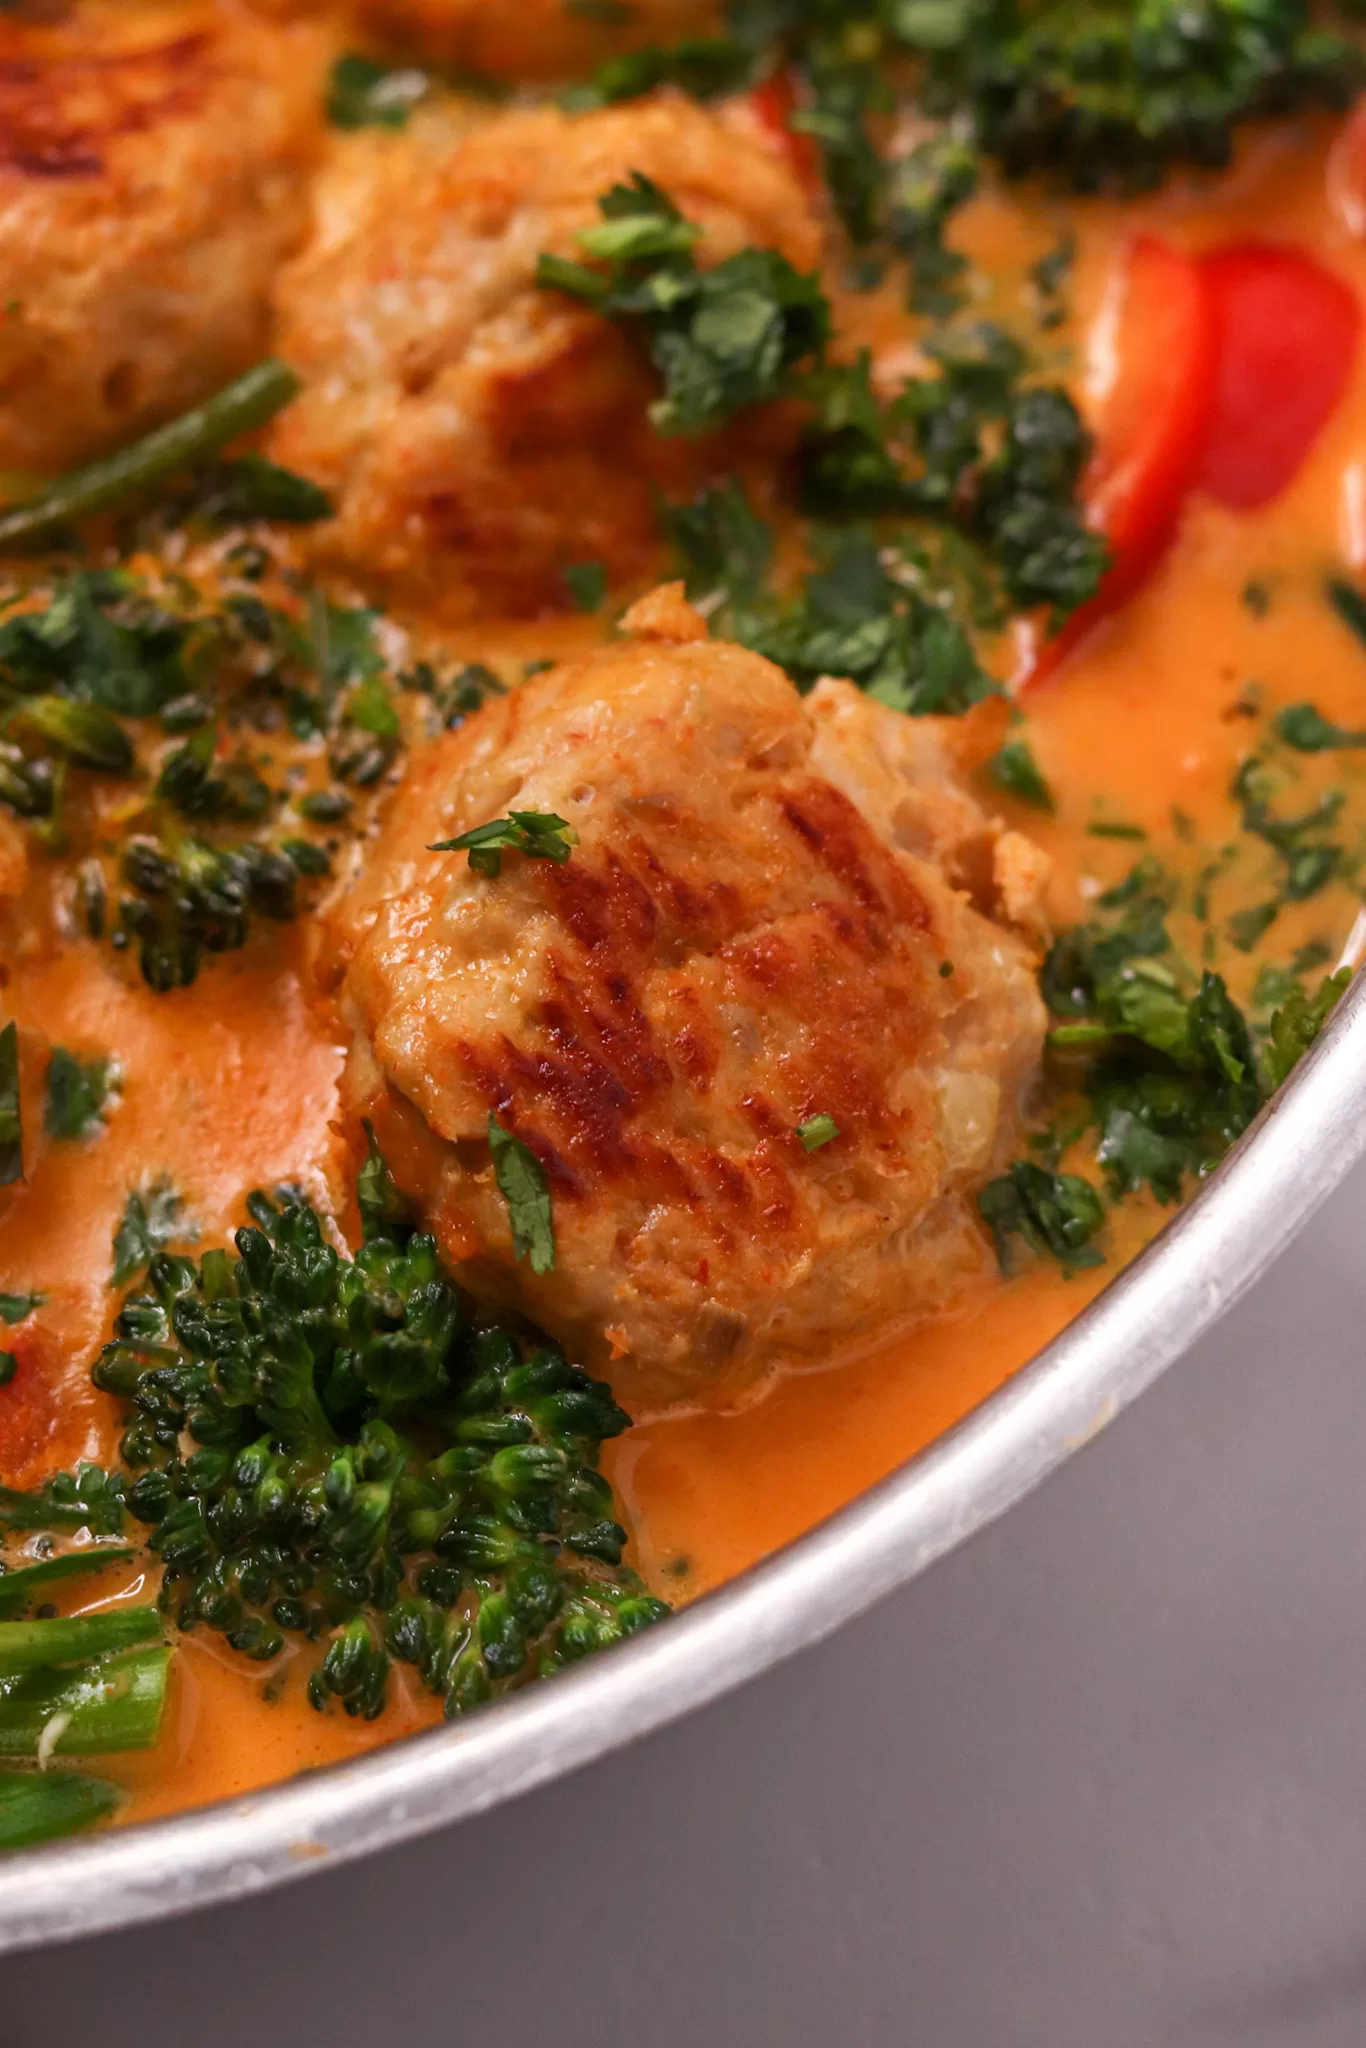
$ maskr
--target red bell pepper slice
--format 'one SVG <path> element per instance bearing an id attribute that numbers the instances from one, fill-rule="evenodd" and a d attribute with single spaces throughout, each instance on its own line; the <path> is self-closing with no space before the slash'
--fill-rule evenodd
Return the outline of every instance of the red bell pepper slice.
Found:
<path id="1" fill-rule="evenodd" d="M 800 106 L 790 68 L 781 68 L 745 94 L 743 100 L 761 136 L 777 154 L 784 158 L 807 192 L 814 192 L 820 184 L 820 158 L 814 139 L 792 126 L 792 118 Z"/>
<path id="2" fill-rule="evenodd" d="M 1200 269 L 1210 296 L 1217 341 L 1217 367 L 1206 439 L 1193 481 L 1217 500 L 1234 509 L 1253 509 L 1270 503 L 1290 484 L 1344 394 L 1354 368 L 1362 313 L 1355 292 L 1340 278 L 1300 250 L 1250 240 L 1217 249 L 1202 259 Z"/>
<path id="3" fill-rule="evenodd" d="M 1073 613 L 1059 633 L 1039 647 L 1027 680 L 1032 683 L 1053 670 L 1102 618 L 1122 605 L 1148 576 L 1173 535 L 1184 497 L 1201 453 L 1216 375 L 1216 328 L 1201 265 L 1149 233 L 1131 241 L 1126 256 L 1116 328 L 1118 358 L 1115 376 L 1095 426 L 1096 447 L 1082 487 L 1087 523 L 1108 538 L 1112 561 L 1095 596 Z"/>

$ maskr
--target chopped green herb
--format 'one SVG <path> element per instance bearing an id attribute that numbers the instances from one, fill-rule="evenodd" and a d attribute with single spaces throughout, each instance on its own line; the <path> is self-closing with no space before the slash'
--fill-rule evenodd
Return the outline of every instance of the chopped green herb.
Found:
<path id="1" fill-rule="evenodd" d="M 46 1301 L 46 1295 L 39 1292 L 21 1293 L 0 1293 L 0 1322 L 13 1326 L 23 1321 Z"/>
<path id="2" fill-rule="evenodd" d="M 1326 792 L 1306 811 L 1295 818 L 1278 817 L 1270 807 L 1276 780 L 1265 762 L 1253 757 L 1243 762 L 1232 780 L 1231 793 L 1240 808 L 1242 829 L 1268 843 L 1281 857 L 1285 865 L 1282 893 L 1286 901 L 1303 901 L 1317 892 L 1340 868 L 1343 856 L 1341 847 L 1320 837 L 1336 820 L 1345 802 L 1341 791 Z"/>
<path id="3" fill-rule="evenodd" d="M 1277 734 L 1283 742 L 1297 751 L 1315 752 L 1366 746 L 1366 732 L 1345 728 L 1326 719 L 1313 704 L 1307 702 L 1288 707 L 1280 712 L 1275 721 Z"/>
<path id="4" fill-rule="evenodd" d="M 124 1212 L 113 1238 L 113 1263 L 109 1286 L 122 1286 L 178 1236 L 192 1235 L 184 1221 L 184 1202 L 166 1177 L 160 1177 L 142 1191 L 133 1191 L 128 1195 Z"/>
<path id="5" fill-rule="evenodd" d="M 605 600 L 607 585 L 606 571 L 601 561 L 588 561 L 566 566 L 563 572 L 564 581 L 579 611 L 590 613 L 598 611 Z"/>
<path id="6" fill-rule="evenodd" d="M 1264 1058 L 1268 1087 L 1271 1092 L 1281 1085 L 1318 1036 L 1325 1022 L 1351 982 L 1351 969 L 1344 967 L 1323 979 L 1314 995 L 1310 996 L 1297 984 L 1271 1018 Z"/>
<path id="7" fill-rule="evenodd" d="M 1255 618 L 1262 619 L 1268 615 L 1272 604 L 1272 594 L 1270 585 L 1265 578 L 1254 577 L 1245 584 L 1241 593 L 1241 600 L 1245 607 Z"/>
<path id="8" fill-rule="evenodd" d="M 1124 821 L 1098 820 L 1086 826 L 1087 835 L 1103 839 L 1138 842 L 1146 841 L 1148 833 L 1142 826 Z"/>
<path id="9" fill-rule="evenodd" d="M 1103 1256 L 1092 1241 L 1104 1225 L 1104 1204 L 1092 1183 L 1075 1174 L 1053 1172 L 1028 1160 L 1011 1163 L 1005 1174 L 986 1184 L 977 1195 L 977 1206 L 993 1237 L 1001 1272 L 1008 1275 L 1015 1269 L 1011 1237 L 1019 1236 L 1034 1253 L 1051 1255 L 1067 1268 L 1075 1269 L 1099 1265 Z"/>
<path id="10" fill-rule="evenodd" d="M 1361 644 L 1366 647 L 1366 595 L 1344 579 L 1332 576 L 1325 584 L 1325 593 L 1330 605 L 1340 620 Z"/>
<path id="11" fill-rule="evenodd" d="M 328 495 L 310 480 L 257 454 L 251 453 L 213 466 L 196 485 L 197 510 L 221 524 L 234 524 L 262 520 L 298 525 L 315 523 L 329 517 L 334 509 Z"/>
<path id="12" fill-rule="evenodd" d="M 805 1151 L 811 1152 L 829 1143 L 840 1135 L 839 1129 L 833 1117 L 822 1111 L 805 1120 L 796 1127 L 796 1133 Z"/>
<path id="13" fill-rule="evenodd" d="M 1026 740 L 1018 738 L 1006 741 L 988 763 L 989 773 L 997 785 L 1025 804 L 1045 812 L 1052 812 L 1055 808 L 1053 794 L 1038 765 L 1032 750 Z"/>
<path id="14" fill-rule="evenodd" d="M 334 63 L 330 77 L 326 105 L 327 120 L 334 127 L 351 130 L 374 125 L 399 130 L 406 125 L 415 106 L 427 96 L 432 82 L 424 71 L 411 68 L 388 68 L 358 53 L 344 53 Z"/>
<path id="15" fill-rule="evenodd" d="M 526 810 L 517 810 L 449 840 L 432 843 L 428 851 L 467 851 L 470 868 L 483 876 L 496 877 L 501 873 L 503 851 L 518 851 L 529 858 L 546 859 L 561 865 L 569 859 L 572 847 L 579 843 L 576 828 L 555 814 Z"/>
<path id="16" fill-rule="evenodd" d="M 588 81 L 570 86 L 560 96 L 560 104 L 570 111 L 584 111 L 641 96 L 669 85 L 701 100 L 738 89 L 746 83 L 754 64 L 752 52 L 727 37 L 688 37 L 671 46 L 651 45 L 607 59 Z"/>
<path id="17" fill-rule="evenodd" d="M 4 1387 L 12 1381 L 18 1371 L 19 1361 L 15 1354 L 6 1350 L 0 1350 L 0 1387 Z"/>
<path id="18" fill-rule="evenodd" d="M 1250 952 L 1269 928 L 1279 914 L 1279 904 L 1273 901 L 1241 909 L 1229 917 L 1227 924 L 1228 937 L 1236 949 L 1242 952 Z"/>
<path id="19" fill-rule="evenodd" d="M 103 1110 L 118 1077 L 117 1063 L 109 1059 L 81 1061 L 63 1047 L 53 1047 L 46 1078 L 45 1127 L 48 1135 L 57 1141 L 72 1141 L 92 1135 L 103 1127 Z"/>
<path id="20" fill-rule="evenodd" d="M 497 1184 L 506 1202 L 516 1260 L 527 1258 L 533 1273 L 540 1276 L 555 1269 L 555 1245 L 550 1188 L 543 1166 L 527 1145 L 500 1125 L 492 1112 L 488 1122 L 488 1138 Z"/>
<path id="21" fill-rule="evenodd" d="M 942 318 L 958 309 L 964 298 L 960 280 L 968 259 L 944 245 L 944 231 L 955 212 L 973 195 L 978 183 L 979 161 L 971 146 L 944 132 L 922 141 L 890 167 L 887 230 L 890 241 L 908 263 L 908 298 L 912 310 Z"/>
<path id="22" fill-rule="evenodd" d="M 822 359 L 830 324 L 830 310 L 816 275 L 803 276 L 776 250 L 749 247 L 702 272 L 692 253 L 701 231 L 687 222 L 664 190 L 638 172 L 628 185 L 616 185 L 599 200 L 602 223 L 579 233 L 579 244 L 600 269 L 545 253 L 538 259 L 537 280 L 637 329 L 664 387 L 649 415 L 660 433 L 698 435 L 720 425 L 740 411 L 792 392 L 798 366 Z"/>
<path id="23" fill-rule="evenodd" d="M 1062 294 L 1075 259 L 1076 237 L 1069 229 L 1061 235 L 1057 243 L 1030 267 L 1029 279 L 1040 301 L 1039 324 L 1046 332 L 1061 325 L 1066 317 L 1066 308 L 1062 301 Z"/>

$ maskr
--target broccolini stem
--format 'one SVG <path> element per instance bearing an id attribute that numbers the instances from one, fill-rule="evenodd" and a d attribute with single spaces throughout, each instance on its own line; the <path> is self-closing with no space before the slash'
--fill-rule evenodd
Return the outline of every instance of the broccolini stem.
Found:
<path id="1" fill-rule="evenodd" d="M 154 1607 L 122 1607 L 78 1617 L 0 1622 L 0 1680 L 55 1666 L 75 1664 L 152 1639 L 160 1633 L 160 1623 Z"/>
<path id="2" fill-rule="evenodd" d="M 131 1650 L 72 1671 L 36 1671 L 10 1683 L 0 1699 L 0 1757 L 36 1756 L 46 1730 L 48 1754 L 90 1755 L 153 1747 L 158 1738 L 165 1701 L 171 1650 L 160 1647 Z M 63 1724 L 54 1737 L 49 1725 L 60 1718 Z"/>
<path id="3" fill-rule="evenodd" d="M 22 1848 L 78 1832 L 111 1814 L 120 1802 L 119 1789 L 107 1781 L 66 1772 L 0 1771 L 0 1851 Z"/>
<path id="4" fill-rule="evenodd" d="M 72 1552 L 5 1572 L 0 1578 L 0 1619 L 7 1620 L 21 1613 L 35 1596 L 46 1598 L 49 1586 L 69 1578 L 87 1575 L 110 1564 L 128 1562 L 134 1555 L 132 1548 L 125 1545 L 105 1545 Z"/>
<path id="5" fill-rule="evenodd" d="M 76 521 L 110 509 L 213 454 L 242 435 L 263 425 L 297 393 L 301 382 L 289 365 L 270 357 L 232 381 L 213 396 L 119 452 L 71 472 L 49 484 L 40 495 L 0 514 L 0 550 L 21 547 L 50 538 L 52 534 Z"/>

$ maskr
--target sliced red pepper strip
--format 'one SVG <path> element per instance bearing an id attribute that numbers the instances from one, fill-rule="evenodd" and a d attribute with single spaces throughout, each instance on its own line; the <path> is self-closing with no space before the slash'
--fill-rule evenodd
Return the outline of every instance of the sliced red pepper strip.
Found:
<path id="1" fill-rule="evenodd" d="M 1203 258 L 1200 266 L 1213 309 L 1217 347 L 1217 367 L 1207 435 L 1193 481 L 1229 508 L 1252 509 L 1271 503 L 1291 483 L 1344 394 L 1354 368 L 1362 313 L 1354 291 L 1340 278 L 1301 250 L 1249 240 L 1217 249 Z"/>
<path id="2" fill-rule="evenodd" d="M 1170 541 L 1204 442 L 1216 370 L 1216 335 L 1209 295 L 1200 264 L 1150 234 L 1133 239 L 1126 253 L 1116 325 L 1117 371 L 1094 427 L 1096 447 L 1082 489 L 1088 524 L 1107 537 L 1112 561 L 1095 596 L 1071 615 L 1061 631 L 1039 647 L 1027 680 L 1032 684 L 1051 672 L 1100 620 L 1123 604 L 1145 580 Z"/>
<path id="3" fill-rule="evenodd" d="M 820 158 L 814 139 L 790 125 L 799 104 L 791 69 L 782 67 L 743 96 L 743 102 L 752 116 L 761 136 L 786 162 L 807 191 L 815 191 L 820 183 Z"/>

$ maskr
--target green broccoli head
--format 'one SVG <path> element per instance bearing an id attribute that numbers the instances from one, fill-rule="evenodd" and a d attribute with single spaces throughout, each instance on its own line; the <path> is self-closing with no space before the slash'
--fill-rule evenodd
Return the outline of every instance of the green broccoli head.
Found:
<path id="1" fill-rule="evenodd" d="M 127 1299 L 92 1377 L 128 1408 L 121 1445 L 130 1513 L 148 1526 L 148 1545 L 163 1563 L 162 1605 L 183 1629 L 214 1627 L 241 1653 L 266 1662 L 293 1636 L 329 1643 L 309 1685 L 313 1702 L 372 1717 L 384 1707 L 391 1658 L 412 1663 L 453 1714 L 629 1633 L 666 1611 L 621 1562 L 625 1538 L 598 1461 L 602 1443 L 630 1425 L 608 1391 L 533 1332 L 478 1321 L 441 1266 L 433 1239 L 411 1229 L 376 1153 L 361 1172 L 367 1239 L 353 1260 L 329 1243 L 319 1216 L 296 1189 L 250 1198 L 251 1225 L 237 1232 L 236 1255 L 212 1249 L 199 1260 L 160 1254 L 149 1265 L 146 1290 Z"/>
<path id="2" fill-rule="evenodd" d="M 1345 106 L 1366 79 L 1366 63 L 1356 45 L 1315 25 L 1303 0 L 1051 0 L 984 0 L 984 4 L 930 5 L 928 0 L 912 0 L 895 16 L 909 43 L 924 53 L 926 102 L 935 112 L 969 114 L 978 143 L 1012 175 L 1052 173 L 1078 190 L 1140 190 L 1158 185 L 1176 160 L 1218 167 L 1228 162 L 1239 123 L 1312 105 Z"/>

